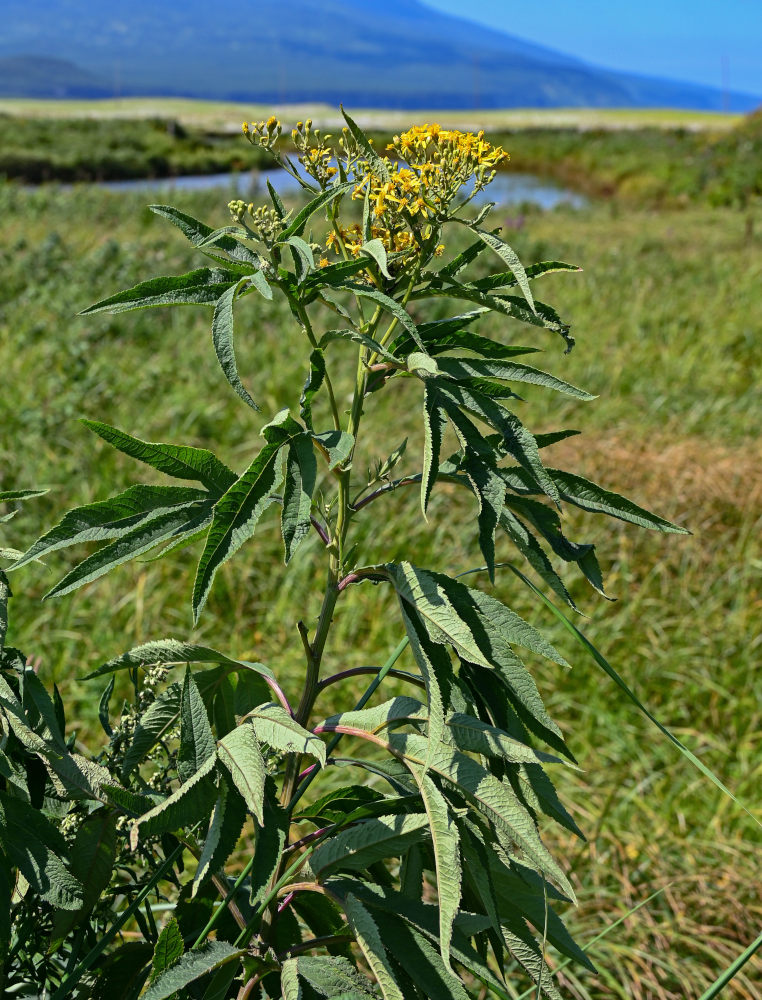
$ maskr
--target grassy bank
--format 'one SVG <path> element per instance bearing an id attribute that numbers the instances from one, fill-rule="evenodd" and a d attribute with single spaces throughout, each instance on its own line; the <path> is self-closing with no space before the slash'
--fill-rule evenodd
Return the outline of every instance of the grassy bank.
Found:
<path id="1" fill-rule="evenodd" d="M 552 178 L 573 190 L 635 206 L 677 207 L 695 203 L 743 206 L 762 195 L 762 114 L 744 119 L 673 112 L 560 112 L 492 112 L 478 118 L 464 114 L 437 116 L 444 124 L 473 129 L 483 127 L 512 153 L 507 169 Z M 240 134 L 240 119 L 267 116 L 273 109 L 197 102 L 60 102 L 5 102 L 0 102 L 0 174 L 26 182 L 109 180 L 260 169 L 271 165 L 266 155 L 245 143 Z M 378 148 L 386 144 L 393 130 L 409 125 L 411 118 L 370 111 L 363 121 L 376 131 Z M 314 112 L 316 123 L 336 129 L 335 112 L 302 107 L 277 110 L 287 125 Z M 423 111 L 414 117 L 422 122 L 429 117 Z"/>
<path id="2" fill-rule="evenodd" d="M 526 420 L 536 430 L 580 426 L 585 434 L 556 446 L 553 461 L 618 489 L 694 531 L 690 538 L 652 536 L 633 528 L 598 534 L 591 518 L 580 520 L 576 538 L 594 537 L 617 604 L 608 604 L 577 584 L 573 590 L 588 618 L 581 626 L 653 710 L 759 815 L 761 684 L 757 670 L 762 556 L 762 452 L 758 440 L 762 359 L 758 343 L 762 241 L 734 210 L 699 207 L 658 214 L 603 208 L 583 214 L 562 211 L 512 220 L 514 245 L 526 262 L 549 257 L 582 264 L 582 274 L 548 276 L 540 294 L 572 320 L 578 346 L 567 358 L 551 335 L 538 333 L 536 344 L 548 350 L 541 366 L 601 396 L 593 404 L 551 404 L 546 397 L 527 393 Z M 0 401 L 0 489 L 49 485 L 52 493 L 30 504 L 6 529 L 7 542 L 21 547 L 69 507 L 136 481 L 140 469 L 96 443 L 75 418 L 94 416 L 151 440 L 177 440 L 213 447 L 237 470 L 246 466 L 262 423 L 290 400 L 287 358 L 294 334 L 281 305 L 248 298 L 237 329 L 240 368 L 263 411 L 261 419 L 239 403 L 217 373 L 205 308 L 75 319 L 83 305 L 150 275 L 185 270 L 199 263 L 178 234 L 144 209 L 145 197 L 92 189 L 23 191 L 0 184 L 0 351 L 4 388 Z M 570 674 L 544 668 L 537 680 L 585 771 L 569 777 L 563 791 L 589 841 L 567 847 L 582 906 L 568 918 L 584 941 L 656 890 L 663 892 L 592 950 L 602 975 L 570 984 L 577 997 L 680 1000 L 697 995 L 758 932 L 762 911 L 758 880 L 759 830 L 675 753 L 559 631 L 554 638 L 575 666 Z M 15 574 L 10 642 L 41 656 L 45 681 L 57 680 L 75 700 L 81 742 L 92 739 L 99 686 L 75 680 L 107 657 L 149 638 L 190 636 L 190 554 L 181 552 L 164 562 L 132 565 L 69 597 L 40 605 L 37 599 L 66 569 L 66 555 Z M 221 570 L 197 640 L 271 665 L 294 690 L 299 638 L 286 610 L 296 605 L 307 620 L 317 614 L 303 580 L 313 553 L 307 545 L 286 569 L 274 534 L 264 522 L 247 556 Z M 438 486 L 427 526 L 421 523 L 416 497 L 399 495 L 388 522 L 367 524 L 359 558 L 412 553 L 418 565 L 453 571 L 480 562 L 474 533 L 459 540 Z M 382 660 L 398 638 L 395 615 L 374 588 L 348 590 L 328 655 L 338 669 Z M 421 453 L 417 394 L 407 385 L 402 396 L 382 393 L 368 404 L 410 413 L 407 468 L 415 469 Z M 214 225 L 226 225 L 225 194 L 178 195 L 177 205 Z M 496 584 L 499 594 L 538 625 L 553 630 L 553 622 L 504 575 Z M 746 1000 L 761 998 L 758 960 L 723 995 Z M 379 437 L 357 461 L 358 468 L 392 450 L 400 441 Z M 474 509 L 465 503 L 460 514 L 473 521 Z M 351 371 L 336 391 L 350 391 Z M 444 566 L 439 552 L 457 553 Z"/>

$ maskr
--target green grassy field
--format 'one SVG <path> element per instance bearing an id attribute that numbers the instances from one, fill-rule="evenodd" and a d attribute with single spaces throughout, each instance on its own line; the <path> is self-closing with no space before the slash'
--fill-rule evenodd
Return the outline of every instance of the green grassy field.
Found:
<path id="1" fill-rule="evenodd" d="M 349 109 L 362 127 L 387 131 L 407 127 L 411 118 L 440 121 L 444 126 L 464 128 L 475 122 L 475 127 L 496 130 L 510 130 L 516 128 L 597 128 L 612 129 L 653 127 L 722 130 L 732 128 L 743 119 L 739 114 L 668 109 L 543 109 L 530 108 L 487 111 L 420 112 Z M 306 104 L 278 106 L 172 98 L 133 98 L 90 100 L 42 100 L 19 98 L 2 98 L 0 102 L 0 112 L 26 118 L 174 118 L 186 125 L 217 131 L 239 131 L 241 119 L 265 118 L 273 113 L 288 121 L 312 117 L 319 127 L 335 127 L 343 123 L 336 109 L 322 104 Z"/>
<path id="2" fill-rule="evenodd" d="M 631 527 L 611 530 L 581 519 L 575 537 L 594 539 L 617 604 L 608 604 L 576 582 L 572 591 L 589 618 L 579 623 L 646 703 L 761 819 L 759 738 L 762 727 L 762 681 L 758 672 L 762 507 L 760 299 L 762 239 L 736 210 L 689 206 L 678 212 L 652 213 L 602 205 L 583 213 L 567 210 L 505 219 L 524 262 L 553 257 L 583 265 L 583 273 L 547 277 L 541 295 L 572 321 L 578 347 L 567 357 L 550 334 L 537 333 L 536 345 L 548 351 L 541 366 L 600 395 L 592 404 L 548 404 L 548 397 L 529 393 L 522 411 L 534 431 L 573 425 L 585 433 L 554 447 L 553 464 L 586 474 L 691 528 L 692 537 L 654 536 Z M 219 375 L 209 336 L 210 313 L 204 308 L 76 318 L 76 312 L 92 301 L 155 274 L 178 272 L 199 264 L 178 233 L 144 209 L 145 197 L 94 189 L 26 191 L 0 184 L 0 365 L 0 489 L 50 486 L 52 492 L 27 506 L 5 529 L 6 543 L 23 547 L 68 508 L 135 482 L 141 471 L 92 439 L 76 417 L 97 417 L 145 438 L 211 446 L 236 469 L 246 467 L 261 425 L 282 406 L 293 404 L 304 376 L 289 363 L 297 345 L 284 307 L 249 297 L 242 305 L 237 337 L 240 367 L 262 409 L 261 419 L 240 404 Z M 589 841 L 564 845 L 582 905 L 567 920 L 583 942 L 657 890 L 662 893 L 591 950 L 601 975 L 565 981 L 573 997 L 680 1000 L 698 995 L 760 931 L 759 828 L 684 761 L 506 574 L 495 583 L 499 596 L 551 634 L 575 666 L 570 674 L 542 666 L 537 679 L 584 770 L 567 776 L 562 789 Z M 15 574 L 10 642 L 41 658 L 44 681 L 57 681 L 72 700 L 82 746 L 93 740 L 99 685 L 76 680 L 103 660 L 149 638 L 189 637 L 192 553 L 182 552 L 164 562 L 131 565 L 57 603 L 37 599 L 71 564 L 64 555 Z M 294 619 L 316 615 L 320 576 L 309 544 L 284 568 L 274 523 L 263 523 L 255 540 L 220 571 L 197 640 L 272 666 L 295 691 L 300 647 Z M 479 563 L 473 508 L 437 486 L 427 526 L 421 522 L 417 496 L 397 494 L 380 521 L 367 521 L 361 539 L 362 559 L 410 557 L 420 565 L 454 572 Z M 380 662 L 399 639 L 397 617 L 375 588 L 355 588 L 340 606 L 328 656 L 335 669 Z M 368 405 L 379 409 L 378 436 L 357 460 L 358 467 L 386 454 L 408 433 L 407 466 L 416 470 L 421 450 L 417 394 L 406 384 L 399 394 L 382 393 Z M 176 196 L 175 204 L 216 226 L 228 223 L 225 192 Z M 750 1000 L 762 998 L 758 957 L 722 996 Z M 349 364 L 338 396 L 349 392 L 353 365 Z M 508 325 L 500 335 L 527 339 Z"/>

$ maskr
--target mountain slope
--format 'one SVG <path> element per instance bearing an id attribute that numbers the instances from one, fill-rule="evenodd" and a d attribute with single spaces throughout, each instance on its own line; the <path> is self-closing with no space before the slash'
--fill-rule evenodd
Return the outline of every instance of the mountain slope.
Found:
<path id="1" fill-rule="evenodd" d="M 114 0 L 102 5 L 86 0 L 4 0 L 0 58 L 34 53 L 71 61 L 85 73 L 95 75 L 94 89 L 100 97 L 104 80 L 114 94 L 148 94 L 267 101 L 315 100 L 361 106 L 449 108 L 538 106 L 643 107 L 664 106 L 718 109 L 724 104 L 721 93 L 706 87 L 647 79 L 600 69 L 557 52 L 433 10 L 415 0 L 230 0 L 224 5 L 210 5 L 203 0 L 156 4 L 154 0 Z M 732 95 L 731 106 L 744 111 L 759 102 L 744 95 Z M 20 76 L 17 95 L 24 96 L 26 84 Z"/>

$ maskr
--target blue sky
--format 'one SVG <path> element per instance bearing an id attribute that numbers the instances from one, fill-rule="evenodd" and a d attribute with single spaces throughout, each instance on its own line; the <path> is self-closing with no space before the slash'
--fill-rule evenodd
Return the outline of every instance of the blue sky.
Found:
<path id="1" fill-rule="evenodd" d="M 700 83 L 762 96 L 762 0 L 543 0 L 533 3 L 522 0 L 426 0 L 428 5 L 442 11 L 464 17 L 587 60 L 598 65 L 626 71 Z"/>

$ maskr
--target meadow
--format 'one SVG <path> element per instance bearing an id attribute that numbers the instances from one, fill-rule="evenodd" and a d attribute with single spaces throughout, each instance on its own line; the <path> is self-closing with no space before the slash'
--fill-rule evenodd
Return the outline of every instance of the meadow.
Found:
<path id="1" fill-rule="evenodd" d="M 762 685 L 758 675 L 762 518 L 760 288 L 762 239 L 735 208 L 685 200 L 682 209 L 656 212 L 629 208 L 625 199 L 578 210 L 503 212 L 505 229 L 525 263 L 551 258 L 580 264 L 582 274 L 548 276 L 542 295 L 572 321 L 578 347 L 567 357 L 549 334 L 537 333 L 546 369 L 600 396 L 592 404 L 562 403 L 538 412 L 539 396 L 528 391 L 526 407 L 539 431 L 571 425 L 584 433 L 554 446 L 553 464 L 580 472 L 690 528 L 692 537 L 654 536 L 631 527 L 598 532 L 588 516 L 577 533 L 594 539 L 616 603 L 608 604 L 578 583 L 572 590 L 587 618 L 577 622 L 645 702 L 762 820 L 759 804 Z M 203 308 L 77 318 L 86 304 L 153 274 L 187 271 L 199 262 L 177 233 L 145 209 L 146 196 L 90 188 L 26 190 L 0 183 L 0 351 L 4 388 L 0 402 L 0 489 L 51 487 L 6 527 L 8 543 L 22 548 L 70 507 L 137 480 L 135 467 L 95 441 L 76 418 L 93 415 L 143 438 L 212 446 L 233 468 L 240 469 L 262 424 L 286 403 L 292 331 L 283 306 L 256 299 L 237 335 L 240 368 L 262 408 L 261 419 L 241 405 L 219 376 L 209 337 L 210 313 Z M 563 844 L 582 905 L 567 916 L 571 931 L 584 943 L 657 891 L 658 895 L 590 949 L 599 977 L 559 975 L 572 997 L 676 1000 L 698 995 L 758 933 L 762 912 L 758 883 L 759 828 L 683 759 L 508 576 L 497 576 L 498 595 L 552 635 L 575 667 L 569 674 L 543 666 L 537 680 L 584 770 L 566 777 L 561 790 L 589 842 Z M 191 553 L 181 551 L 168 561 L 131 565 L 68 598 L 39 604 L 39 597 L 70 566 L 65 555 L 15 574 L 10 642 L 41 657 L 41 677 L 64 688 L 83 748 L 95 733 L 98 683 L 77 680 L 104 659 L 147 639 L 190 636 Z M 298 589 L 315 552 L 308 545 L 284 568 L 277 534 L 263 525 L 244 558 L 221 569 L 196 640 L 267 664 L 297 685 L 299 638 L 287 612 L 297 604 L 307 620 L 318 611 Z M 394 518 L 367 526 L 361 559 L 410 553 L 418 564 L 452 572 L 480 562 L 475 537 L 460 537 L 448 512 L 459 500 L 438 487 L 425 526 L 414 495 L 395 494 Z M 328 653 L 339 669 L 382 661 L 396 643 L 377 595 L 370 604 L 359 587 L 342 608 Z M 226 192 L 175 195 L 172 203 L 215 226 L 227 224 Z M 762 999 L 758 958 L 724 992 L 728 998 Z M 386 455 L 401 442 L 383 433 L 358 465 Z M 408 453 L 415 469 L 421 450 L 417 415 L 410 411 Z M 512 137 L 514 162 L 538 148 Z"/>

